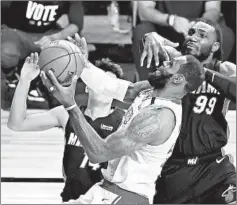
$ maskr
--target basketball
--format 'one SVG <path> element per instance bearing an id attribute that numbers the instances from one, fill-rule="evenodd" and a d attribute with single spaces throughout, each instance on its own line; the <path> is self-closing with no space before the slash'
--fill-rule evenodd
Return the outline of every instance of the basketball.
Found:
<path id="1" fill-rule="evenodd" d="M 49 45 L 42 50 L 39 56 L 39 60 L 38 64 L 41 70 L 42 70 L 47 74 L 49 70 L 52 70 L 59 83 L 63 86 L 68 86 L 71 84 L 73 76 L 78 75 L 76 76 L 80 76 L 84 66 L 82 59 L 82 54 L 80 50 L 77 46 L 70 42 L 65 40 L 55 40 L 57 41 L 52 41 Z"/>

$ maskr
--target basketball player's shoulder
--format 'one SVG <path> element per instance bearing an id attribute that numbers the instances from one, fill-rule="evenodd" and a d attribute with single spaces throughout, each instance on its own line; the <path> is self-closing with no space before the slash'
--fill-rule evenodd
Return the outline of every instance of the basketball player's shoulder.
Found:
<path id="1" fill-rule="evenodd" d="M 224 61 L 226 62 L 222 62 L 221 61 L 219 70 L 220 74 L 221 74 L 227 77 L 232 77 L 236 76 L 236 66 L 235 64 L 228 61 Z"/>

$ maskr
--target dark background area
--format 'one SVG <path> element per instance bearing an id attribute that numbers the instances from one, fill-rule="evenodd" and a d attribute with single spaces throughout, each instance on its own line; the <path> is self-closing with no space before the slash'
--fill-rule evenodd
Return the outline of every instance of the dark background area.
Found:
<path id="1" fill-rule="evenodd" d="M 222 1 L 222 12 L 224 15 L 227 24 L 234 32 L 236 36 L 236 1 Z M 106 15 L 107 13 L 107 7 L 110 3 L 110 1 L 86 1 L 88 2 L 83 2 L 85 9 L 85 15 Z M 122 15 L 131 15 L 132 13 L 131 1 L 118 1 L 120 13 Z M 234 63 L 236 63 L 236 43 L 235 45 L 229 60 Z M 126 51 L 126 56 L 128 57 L 127 62 L 131 62 L 131 57 L 129 51 Z M 113 52 L 111 55 L 113 56 Z"/>

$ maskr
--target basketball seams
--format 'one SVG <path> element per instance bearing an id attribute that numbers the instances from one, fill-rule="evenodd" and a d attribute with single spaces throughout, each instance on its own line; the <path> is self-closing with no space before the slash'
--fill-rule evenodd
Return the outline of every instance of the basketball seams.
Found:
<path id="1" fill-rule="evenodd" d="M 77 70 L 83 67 L 83 62 L 81 58 L 81 53 L 79 48 L 75 45 L 75 46 L 69 42 L 63 42 L 62 40 L 62 43 L 56 44 L 52 46 L 48 47 L 43 50 L 42 49 L 42 53 L 43 54 L 38 57 L 43 60 L 39 60 L 39 62 L 40 68 L 46 72 L 48 72 L 48 70 L 52 68 L 55 72 L 55 76 L 58 80 L 60 84 L 65 85 L 71 82 L 71 79 L 73 75 L 81 73 Z M 69 59 L 67 58 L 64 57 L 69 56 Z M 72 59 L 74 56 L 75 60 Z M 80 61 L 78 59 L 79 57 Z"/>
<path id="2" fill-rule="evenodd" d="M 67 68 L 69 64 L 71 61 L 71 54 L 67 55 L 69 56 L 69 60 L 66 66 L 65 67 L 57 77 L 58 79 L 60 77 Z"/>
<path id="3" fill-rule="evenodd" d="M 56 46 L 51 46 L 49 47 L 44 48 L 44 50 L 42 51 L 44 51 L 51 48 L 57 48 L 65 50 L 69 55 L 68 49 L 67 51 L 65 48 Z"/>
<path id="4" fill-rule="evenodd" d="M 69 55 L 69 56 L 74 53 L 79 53 L 81 52 L 73 52 L 73 53 L 69 53 L 58 57 L 52 60 L 47 63 L 42 67 L 40 68 L 42 69 L 46 66 L 52 62 L 61 58 Z"/>
<path id="5" fill-rule="evenodd" d="M 74 53 L 74 56 L 76 67 L 75 71 L 77 75 L 77 59 L 74 51 L 73 55 Z M 71 46 L 71 45 L 67 43 L 69 47 L 70 47 L 73 52 L 74 50 Z M 77 46 L 76 45 L 76 47 L 77 47 Z"/>

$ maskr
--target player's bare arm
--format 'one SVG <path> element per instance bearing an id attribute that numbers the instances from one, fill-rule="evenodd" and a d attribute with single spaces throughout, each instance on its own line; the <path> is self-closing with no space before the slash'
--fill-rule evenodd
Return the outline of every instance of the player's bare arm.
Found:
<path id="1" fill-rule="evenodd" d="M 170 135 L 174 127 L 175 123 L 174 115 L 171 110 L 165 109 L 158 109 L 154 107 L 143 111 L 135 117 L 127 129 L 118 131 L 108 136 L 106 140 L 101 139 L 99 135 L 95 131 L 87 122 L 84 117 L 80 110 L 75 103 L 74 94 L 75 93 L 77 77 L 74 77 L 72 83 L 69 87 L 64 87 L 59 84 L 56 78 L 50 70 L 48 75 L 55 88 L 52 93 L 59 101 L 68 111 L 71 122 L 76 134 L 77 135 L 89 158 L 92 163 L 104 162 L 110 160 L 126 155 L 138 149 L 147 144 L 152 145 L 158 145 L 166 141 Z M 46 85 L 49 90 L 50 87 Z"/>
<path id="2" fill-rule="evenodd" d="M 37 77 L 39 73 L 39 69 L 37 65 L 38 60 L 38 56 L 36 52 L 36 54 L 31 54 L 31 56 L 26 58 L 26 60 L 21 72 L 20 80 L 15 91 L 13 100 L 8 121 L 8 127 L 13 130 L 18 131 L 41 131 L 49 129 L 55 127 L 65 127 L 66 121 L 68 118 L 68 114 L 62 106 L 57 107 L 48 111 L 44 111 L 40 113 L 34 114 L 27 114 L 27 108 L 26 103 L 31 81 L 36 77 Z"/>
<path id="3" fill-rule="evenodd" d="M 226 98 L 236 103 L 236 78 L 235 69 L 232 69 L 236 66 L 233 66 L 229 71 L 227 67 L 221 68 L 222 70 L 223 68 L 222 72 L 223 74 L 218 73 L 214 71 L 207 69 L 205 69 L 205 77 L 206 81 L 213 85 L 225 94 Z M 231 65 L 233 64 L 228 64 Z M 225 69 L 227 70 L 224 70 Z"/>
<path id="4" fill-rule="evenodd" d="M 151 145 L 156 146 L 165 142 L 169 136 L 173 129 L 166 123 L 168 122 L 163 119 L 169 117 L 169 121 L 172 124 L 171 118 L 174 123 L 174 117 L 173 113 L 169 110 L 165 109 L 156 110 L 156 109 L 147 110 L 137 115 L 132 121 L 128 128 L 124 130 L 121 129 L 112 134 L 105 140 L 102 139 L 87 122 L 78 107 L 69 111 L 69 115 L 74 129 L 91 162 L 94 163 L 104 162 L 127 155 L 137 150 L 146 145 Z"/>

